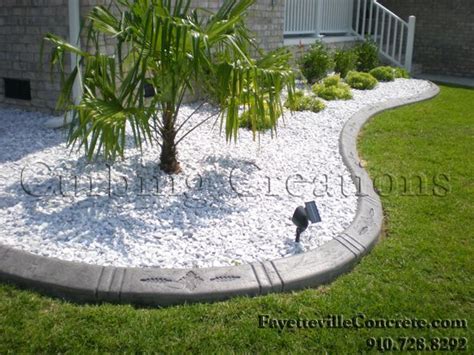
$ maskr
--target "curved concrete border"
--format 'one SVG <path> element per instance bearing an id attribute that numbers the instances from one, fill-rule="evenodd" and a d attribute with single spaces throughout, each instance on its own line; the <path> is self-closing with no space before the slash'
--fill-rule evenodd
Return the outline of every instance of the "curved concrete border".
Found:
<path id="1" fill-rule="evenodd" d="M 188 302 L 213 301 L 221 300 L 240 295 L 252 296 L 316 286 L 331 281 L 339 275 L 351 269 L 356 262 L 373 247 L 381 232 L 383 217 L 381 202 L 373 187 L 370 177 L 360 164 L 356 146 L 358 133 L 366 121 L 374 115 L 388 109 L 432 98 L 438 94 L 439 88 L 431 82 L 429 89 L 419 95 L 406 99 L 389 100 L 357 112 L 345 125 L 340 135 L 340 151 L 344 161 L 351 173 L 353 181 L 359 186 L 358 210 L 352 224 L 341 234 L 321 247 L 302 254 L 280 259 L 238 266 L 195 269 L 176 269 L 107 267 L 59 260 L 35 255 L 0 245 L 0 280 L 35 289 L 47 294 L 78 302 L 103 302 L 126 303 L 163 306 Z"/>

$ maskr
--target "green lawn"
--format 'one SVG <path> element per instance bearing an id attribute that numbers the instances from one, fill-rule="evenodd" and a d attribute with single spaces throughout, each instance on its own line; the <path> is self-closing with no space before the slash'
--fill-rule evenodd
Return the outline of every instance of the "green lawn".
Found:
<path id="1" fill-rule="evenodd" d="M 323 351 L 349 353 L 367 350 L 366 339 L 370 337 L 397 337 L 411 336 L 419 338 L 448 337 L 468 337 L 469 354 L 474 348 L 474 245 L 474 171 L 473 167 L 474 137 L 474 90 L 443 86 L 441 94 L 433 100 L 386 112 L 373 119 L 362 133 L 359 147 L 373 177 L 391 174 L 398 185 L 389 191 L 387 176 L 377 180 L 386 214 L 386 234 L 369 255 L 361 260 L 354 270 L 327 286 L 295 293 L 272 295 L 252 299 L 240 298 L 221 303 L 191 305 L 159 309 L 136 309 L 131 306 L 100 305 L 78 306 L 6 285 L 0 285 L 0 352 L 85 352 L 92 349 L 101 351 L 232 352 L 294 352 Z M 302 318 L 313 319 L 337 313 L 350 318 L 361 312 L 369 318 L 468 319 L 469 329 L 291 329 L 282 331 L 258 328 L 258 314 L 267 314 L 275 318 Z M 405 192 L 401 183 L 403 175 L 413 182 L 415 174 L 426 177 L 421 193 L 412 187 Z"/>

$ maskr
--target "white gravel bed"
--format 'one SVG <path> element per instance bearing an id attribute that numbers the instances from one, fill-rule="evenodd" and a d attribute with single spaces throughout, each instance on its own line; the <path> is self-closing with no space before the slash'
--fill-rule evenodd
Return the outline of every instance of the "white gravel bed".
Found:
<path id="1" fill-rule="evenodd" d="M 43 123 L 50 118 L 42 114 L 3 109 L 0 114 L 0 243 L 36 254 L 68 260 L 103 265 L 147 267 L 205 267 L 231 265 L 278 258 L 315 248 L 332 239 L 349 226 L 355 215 L 357 204 L 356 189 L 339 153 L 339 136 L 344 123 L 361 108 L 392 98 L 407 98 L 425 90 L 429 83 L 419 80 L 398 79 L 390 83 L 381 83 L 372 91 L 354 91 L 354 100 L 328 102 L 325 110 L 317 114 L 309 112 L 286 113 L 278 128 L 278 135 L 272 139 L 268 133 L 254 141 L 251 132 L 242 129 L 237 143 L 227 144 L 217 125 L 210 121 L 189 135 L 178 148 L 183 173 L 173 178 L 173 182 L 157 168 L 159 153 L 158 147 L 146 147 L 142 157 L 138 149 L 128 148 L 125 161 L 118 161 L 109 169 L 103 160 L 89 165 L 80 152 L 71 152 L 65 145 L 66 130 L 45 129 Z M 323 222 L 311 225 L 303 235 L 301 245 L 294 245 L 295 229 L 291 217 L 296 207 L 315 199 Z M 205 105 L 193 121 L 197 121 L 208 115 L 212 108 Z M 194 104 L 183 107 L 181 119 L 198 105 Z"/>

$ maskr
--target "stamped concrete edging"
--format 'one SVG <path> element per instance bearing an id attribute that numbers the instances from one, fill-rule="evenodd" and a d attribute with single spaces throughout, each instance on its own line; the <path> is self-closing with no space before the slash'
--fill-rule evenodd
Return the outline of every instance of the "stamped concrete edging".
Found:
<path id="1" fill-rule="evenodd" d="M 383 213 L 380 199 L 374 190 L 371 179 L 360 163 L 356 146 L 358 134 L 364 124 L 374 115 L 385 110 L 432 98 L 439 93 L 439 88 L 431 82 L 430 87 L 422 93 L 407 99 L 389 100 L 360 110 L 345 124 L 340 137 L 340 151 L 344 162 L 350 171 L 353 181 L 359 189 L 358 206 L 356 216 L 350 226 L 342 233 L 332 240 L 318 248 L 298 255 L 274 260 L 237 266 L 193 269 L 131 268 L 101 266 L 67 261 L 39 256 L 0 245 L 0 281 L 12 282 L 18 285 L 38 290 L 46 294 L 67 299 L 76 302 L 106 302 L 164 306 L 188 302 L 205 302 L 222 300 L 241 295 L 253 296 L 317 286 L 331 281 L 339 275 L 352 269 L 356 262 L 373 247 L 381 232 L 383 219 Z"/>

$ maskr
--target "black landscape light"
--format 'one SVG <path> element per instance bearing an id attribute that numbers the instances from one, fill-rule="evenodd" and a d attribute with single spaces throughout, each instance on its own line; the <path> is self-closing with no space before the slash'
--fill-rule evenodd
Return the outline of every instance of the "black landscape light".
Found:
<path id="1" fill-rule="evenodd" d="M 147 98 L 152 97 L 156 94 L 155 89 L 152 84 L 148 83 L 145 83 L 144 86 L 144 97 Z"/>
<path id="2" fill-rule="evenodd" d="M 305 202 L 305 207 L 300 206 L 296 208 L 292 218 L 292 222 L 296 225 L 297 229 L 296 230 L 296 237 L 295 242 L 300 243 L 300 237 L 301 233 L 305 231 L 309 224 L 309 220 L 312 223 L 316 223 L 321 222 L 321 218 L 315 202 L 314 200 L 309 202 Z"/>

